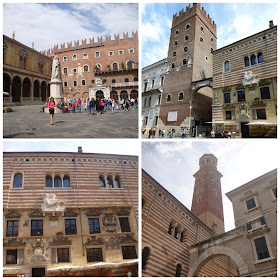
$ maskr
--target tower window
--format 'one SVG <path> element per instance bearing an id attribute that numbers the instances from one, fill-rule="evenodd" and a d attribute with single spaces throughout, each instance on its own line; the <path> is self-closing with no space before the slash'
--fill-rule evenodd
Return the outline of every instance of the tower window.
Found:
<path id="1" fill-rule="evenodd" d="M 180 100 L 178 101 L 183 100 L 183 94 L 184 96 L 183 92 L 180 92 L 179 95 L 179 96 L 178 100 Z"/>
<path id="2" fill-rule="evenodd" d="M 166 102 L 170 102 L 171 100 L 171 95 L 169 94 L 168 93 Z"/>
<path id="3" fill-rule="evenodd" d="M 187 52 L 188 51 L 188 47 L 184 47 L 184 52 Z"/>
<path id="4" fill-rule="evenodd" d="M 230 70 L 230 62 L 228 61 L 227 60 L 224 64 L 224 66 L 225 72 L 229 72 Z"/>
<path id="5" fill-rule="evenodd" d="M 173 70 L 175 67 L 175 63 L 172 63 L 172 66 L 171 66 Z"/>
<path id="6" fill-rule="evenodd" d="M 176 30 L 175 32 L 175 36 L 179 34 L 179 30 Z"/>
<path id="7" fill-rule="evenodd" d="M 261 52 L 259 53 L 258 54 L 258 63 L 263 63 L 263 56 Z"/>
<path id="8" fill-rule="evenodd" d="M 200 38 L 200 42 L 203 43 L 204 40 L 201 36 Z"/>
<path id="9" fill-rule="evenodd" d="M 253 65 L 257 64 L 257 60 L 255 55 L 251 55 L 251 65 Z"/>
<path id="10" fill-rule="evenodd" d="M 189 35 L 185 35 L 185 40 L 186 42 L 189 38 Z"/>
<path id="11" fill-rule="evenodd" d="M 187 60 L 185 59 L 184 58 L 182 64 L 185 65 L 187 64 Z"/>
<path id="12" fill-rule="evenodd" d="M 203 32 L 204 34 L 204 29 L 201 25 L 200 29 L 202 33 Z"/>
<path id="13" fill-rule="evenodd" d="M 176 57 L 176 52 L 173 52 L 173 57 Z"/>
<path id="14" fill-rule="evenodd" d="M 187 31 L 190 27 L 190 24 L 186 24 L 186 29 Z"/>
<path id="15" fill-rule="evenodd" d="M 174 46 L 177 46 L 178 45 L 178 41 L 176 41 L 178 40 L 174 41 Z"/>
<path id="16" fill-rule="evenodd" d="M 250 66 L 250 61 L 248 57 L 246 57 L 248 56 L 244 57 L 244 61 L 245 67 L 246 67 Z"/>

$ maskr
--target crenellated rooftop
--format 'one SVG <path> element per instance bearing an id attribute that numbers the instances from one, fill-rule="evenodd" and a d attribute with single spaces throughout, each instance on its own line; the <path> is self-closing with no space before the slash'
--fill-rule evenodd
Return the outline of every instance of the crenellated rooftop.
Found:
<path id="1" fill-rule="evenodd" d="M 74 50 L 101 46 L 105 44 L 105 45 L 116 44 L 124 42 L 133 40 L 137 41 L 138 40 L 138 36 L 137 31 L 136 32 L 132 32 L 132 36 L 130 37 L 128 32 L 122 34 L 122 39 L 120 35 L 121 34 L 114 34 L 114 39 L 111 38 L 111 35 L 105 37 L 101 36 L 96 38 L 89 38 L 89 40 L 86 39 L 82 40 L 81 45 L 79 40 L 75 41 L 71 41 L 66 43 L 60 44 L 60 48 L 59 49 L 59 44 L 54 45 L 54 47 L 47 50 L 41 51 L 41 53 L 47 55 L 47 56 L 51 56 L 59 52 L 69 51 Z"/>
<path id="2" fill-rule="evenodd" d="M 197 15 L 206 23 L 204 24 L 208 24 L 208 26 L 216 35 L 216 24 L 207 13 L 205 9 L 204 11 L 204 7 L 201 8 L 201 4 L 199 3 L 194 3 L 192 7 L 190 3 L 186 8 L 185 10 L 183 9 L 177 13 L 173 15 L 173 17 L 172 28 L 177 25 L 191 17 L 195 15 Z"/>

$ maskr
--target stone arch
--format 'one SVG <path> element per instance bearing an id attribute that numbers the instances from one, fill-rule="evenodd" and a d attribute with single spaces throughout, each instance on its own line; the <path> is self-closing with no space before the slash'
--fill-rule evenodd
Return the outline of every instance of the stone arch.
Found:
<path id="1" fill-rule="evenodd" d="M 238 268 L 239 274 L 239 276 L 243 276 L 249 273 L 248 266 L 244 259 L 238 252 L 231 248 L 227 247 L 220 246 L 217 246 L 209 248 L 207 250 L 196 259 L 190 268 L 188 273 L 188 277 L 194 277 L 198 274 L 200 270 L 207 262 L 210 258 L 216 256 L 221 255 L 225 255 L 231 258 L 236 264 Z"/>
<path id="2" fill-rule="evenodd" d="M 33 95 L 34 97 L 39 98 L 39 94 L 40 84 L 38 80 L 36 79 L 34 82 Z"/>
<path id="3" fill-rule="evenodd" d="M 111 91 L 110 94 L 110 98 L 113 99 L 118 100 L 118 95 L 117 91 Z"/>
<path id="4" fill-rule="evenodd" d="M 130 94 L 131 98 L 138 98 L 138 91 L 136 90 L 132 90 Z"/>
<path id="5" fill-rule="evenodd" d="M 104 92 L 102 90 L 98 90 L 97 92 L 96 90 L 96 99 L 104 99 Z"/>
<path id="6" fill-rule="evenodd" d="M 21 80 L 19 76 L 14 76 L 12 83 L 12 101 L 15 102 L 21 102 Z"/>
<path id="7" fill-rule="evenodd" d="M 120 98 L 126 100 L 128 99 L 128 94 L 126 90 L 122 90 L 120 93 Z"/>
<path id="8" fill-rule="evenodd" d="M 30 79 L 26 77 L 23 81 L 23 97 L 31 97 L 30 93 L 31 85 L 31 81 Z"/>

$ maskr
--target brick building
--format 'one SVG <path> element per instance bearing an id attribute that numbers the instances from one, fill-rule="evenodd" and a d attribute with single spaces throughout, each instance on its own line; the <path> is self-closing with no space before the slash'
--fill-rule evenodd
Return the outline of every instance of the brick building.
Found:
<path id="1" fill-rule="evenodd" d="M 71 42 L 61 44 L 59 49 L 57 44 L 53 48 L 43 52 L 45 54 L 50 57 L 56 56 L 59 58 L 63 85 L 62 89 L 65 100 L 75 97 L 83 100 L 89 97 L 100 98 L 106 98 L 110 97 L 116 99 L 125 99 L 138 97 L 138 37 L 137 32 L 132 32 L 132 37 L 127 33 L 122 36 L 118 34 L 111 38 L 111 36 L 101 37 L 89 39 L 88 43 L 86 39 L 81 42 L 77 41 Z"/>
<path id="2" fill-rule="evenodd" d="M 3 258 L 4 262 L 3 272 L 5 276 L 126 276 L 131 273 L 134 277 L 137 273 L 138 259 L 137 255 L 138 247 L 138 158 L 134 156 L 94 154 L 84 153 L 79 149 L 78 153 L 46 152 L 24 152 L 4 153 L 3 164 L 4 250 Z"/>
<path id="3" fill-rule="evenodd" d="M 142 275 L 145 277 L 157 276 L 162 277 L 184 277 L 188 276 L 189 268 L 190 246 L 213 237 L 218 233 L 224 233 L 222 201 L 220 179 L 222 176 L 217 169 L 217 159 L 212 155 L 206 154 L 199 159 L 200 169 L 194 176 L 196 178 L 192 206 L 192 211 L 187 208 L 162 186 L 143 170 L 142 175 L 142 271 Z M 200 270 L 196 276 L 238 276 L 237 265 L 226 256 L 218 256 L 213 262 L 206 264 Z"/>
<path id="4" fill-rule="evenodd" d="M 231 131 L 245 138 L 255 136 L 276 136 L 277 114 L 277 27 L 270 22 L 269 28 L 263 31 L 238 41 L 213 52 L 214 61 L 213 80 L 213 92 L 212 119 L 216 130 L 223 131 Z"/>
<path id="5" fill-rule="evenodd" d="M 169 69 L 163 88 L 162 101 L 159 119 L 159 125 L 169 128 L 174 128 L 178 131 L 197 125 L 204 125 L 206 121 L 211 121 L 212 90 L 204 85 L 210 86 L 211 82 L 213 63 L 213 57 L 212 53 L 216 48 L 216 25 L 203 8 L 201 10 L 199 2 L 196 4 L 190 5 L 183 10 L 173 16 L 167 60 Z M 193 82 L 203 82 L 204 86 L 199 86 L 193 87 Z"/>
<path id="6" fill-rule="evenodd" d="M 49 83 L 51 79 L 51 71 L 52 59 L 49 57 L 37 51 L 33 48 L 27 46 L 19 42 L 15 38 L 15 34 L 13 34 L 13 39 L 3 34 L 3 92 L 6 93 L 4 97 L 4 105 L 13 103 L 30 104 L 40 104 L 48 98 L 49 94 Z"/>

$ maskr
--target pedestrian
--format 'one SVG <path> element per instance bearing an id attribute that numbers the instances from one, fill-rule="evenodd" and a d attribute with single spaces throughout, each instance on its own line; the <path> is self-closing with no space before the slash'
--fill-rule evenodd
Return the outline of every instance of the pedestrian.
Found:
<path id="1" fill-rule="evenodd" d="M 227 134 L 229 139 L 230 137 L 231 139 L 231 132 L 229 130 Z"/>
<path id="2" fill-rule="evenodd" d="M 84 103 L 84 109 L 86 113 L 87 110 L 87 100 L 85 98 Z"/>
<path id="3" fill-rule="evenodd" d="M 95 103 L 94 98 L 92 98 L 89 104 L 89 106 L 90 114 L 94 115 L 94 111 Z"/>
<path id="4" fill-rule="evenodd" d="M 116 112 L 115 111 L 116 103 L 114 99 L 111 100 L 112 104 L 112 113 Z"/>
<path id="5" fill-rule="evenodd" d="M 155 138 L 156 130 L 156 128 L 154 128 L 152 132 L 152 138 Z"/>
<path id="6" fill-rule="evenodd" d="M 149 137 L 150 139 L 153 132 L 152 128 L 150 128 L 149 133 L 148 139 Z"/>
<path id="7" fill-rule="evenodd" d="M 73 113 L 75 113 L 76 101 L 75 96 L 72 100 L 72 107 Z"/>
<path id="8" fill-rule="evenodd" d="M 51 119 L 51 123 L 53 126 L 54 122 L 53 123 L 54 114 L 55 104 L 54 99 L 55 98 L 51 97 L 49 103 L 48 101 L 48 106 Z"/>
<path id="9" fill-rule="evenodd" d="M 174 138 L 175 133 L 175 129 L 173 128 L 172 128 L 170 136 L 170 138 Z"/>
<path id="10" fill-rule="evenodd" d="M 135 107 L 137 110 L 138 106 L 138 99 L 137 97 L 133 100 L 135 100 L 134 104 L 135 102 Z"/>
<path id="11" fill-rule="evenodd" d="M 79 108 L 79 112 L 81 112 L 82 102 L 80 98 L 79 97 L 77 101 L 77 105 Z"/>
<path id="12" fill-rule="evenodd" d="M 158 137 L 160 137 L 162 132 L 160 128 L 159 130 L 159 134 Z"/>
<path id="13" fill-rule="evenodd" d="M 184 131 L 182 133 L 182 138 L 186 138 L 186 130 L 184 128 Z"/>
<path id="14" fill-rule="evenodd" d="M 134 98 L 130 98 L 132 99 L 130 100 L 132 109 L 134 109 L 134 101 L 135 103 Z"/>
<path id="15" fill-rule="evenodd" d="M 125 105 L 126 110 L 128 111 L 129 109 L 129 102 L 130 101 L 126 100 Z"/>
<path id="16" fill-rule="evenodd" d="M 210 134 L 211 134 L 211 138 L 215 138 L 215 132 L 213 127 L 212 130 Z"/>
<path id="17" fill-rule="evenodd" d="M 165 129 L 163 128 L 162 132 L 161 136 L 162 134 L 162 138 L 163 138 L 165 133 Z"/>

